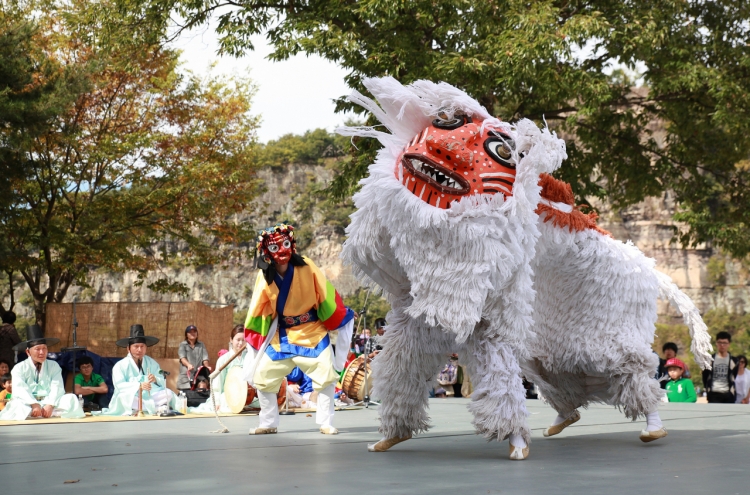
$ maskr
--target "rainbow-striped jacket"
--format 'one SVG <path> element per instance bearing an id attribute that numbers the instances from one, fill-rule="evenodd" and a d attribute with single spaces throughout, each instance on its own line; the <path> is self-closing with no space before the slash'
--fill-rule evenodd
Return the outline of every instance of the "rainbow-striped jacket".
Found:
<path id="1" fill-rule="evenodd" d="M 294 356 L 317 357 L 330 343 L 328 332 L 339 328 L 353 319 L 353 312 L 343 304 L 343 300 L 322 272 L 309 258 L 303 257 L 306 266 L 294 266 L 290 264 L 283 278 L 277 274 L 273 282 L 269 285 L 261 271 L 259 271 L 245 324 L 245 340 L 256 349 L 260 348 L 268 332 L 272 321 L 278 316 L 279 320 L 277 331 L 266 351 L 273 360 L 285 359 Z"/>

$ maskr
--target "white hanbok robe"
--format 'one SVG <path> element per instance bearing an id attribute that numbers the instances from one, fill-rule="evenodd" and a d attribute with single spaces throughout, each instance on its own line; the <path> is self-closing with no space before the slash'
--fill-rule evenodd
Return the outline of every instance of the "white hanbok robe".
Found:
<path id="1" fill-rule="evenodd" d="M 65 394 L 61 368 L 55 361 L 45 360 L 38 374 L 33 360 L 29 358 L 15 366 L 11 372 L 13 387 L 12 398 L 6 405 L 5 409 L 0 412 L 0 420 L 23 420 L 27 418 L 32 410 L 31 406 L 37 403 L 41 406 L 54 405 L 53 416 L 67 418 L 83 418 L 85 414 L 81 407 L 77 397 L 73 394 Z"/>
<path id="2" fill-rule="evenodd" d="M 246 348 L 241 355 L 233 361 L 218 375 L 211 381 L 211 386 L 217 406 L 219 404 L 219 412 L 226 413 L 231 413 L 226 402 L 224 391 L 224 384 L 229 370 L 238 366 L 242 366 L 248 352 Z M 209 398 L 206 402 L 194 408 L 188 408 L 189 413 L 213 413 L 214 402 Z M 216 369 L 220 368 L 234 355 L 234 351 L 230 351 L 221 356 L 217 361 L 216 365 Z M 252 407 L 259 407 L 257 396 L 250 405 Z"/>
<path id="3" fill-rule="evenodd" d="M 129 353 L 126 357 L 116 363 L 112 370 L 112 379 L 114 387 L 114 393 L 110 402 L 110 407 L 103 410 L 103 415 L 115 415 L 128 416 L 133 414 L 133 410 L 137 409 L 138 393 L 141 383 L 146 382 L 149 374 L 154 374 L 157 383 L 152 383 L 150 391 L 143 391 L 143 411 L 153 415 L 161 405 L 168 404 L 171 409 L 176 409 L 176 397 L 172 391 L 166 388 L 165 379 L 159 374 L 160 366 L 156 361 L 148 356 L 143 357 L 141 370 Z"/>

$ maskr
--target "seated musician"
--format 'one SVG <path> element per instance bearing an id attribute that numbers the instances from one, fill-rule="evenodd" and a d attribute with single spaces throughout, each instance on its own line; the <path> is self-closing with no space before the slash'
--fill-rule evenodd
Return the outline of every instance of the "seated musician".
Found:
<path id="1" fill-rule="evenodd" d="M 85 411 L 98 410 L 106 406 L 108 387 L 101 375 L 93 372 L 94 364 L 92 357 L 84 356 L 78 360 L 80 373 L 76 375 L 74 382 L 74 391 L 75 395 L 81 395 L 84 401 L 83 407 Z"/>
<path id="2" fill-rule="evenodd" d="M 0 420 L 23 420 L 28 417 L 39 418 L 61 417 L 66 418 L 81 418 L 85 416 L 76 396 L 72 394 L 65 394 L 61 367 L 55 362 L 47 359 L 49 345 L 59 344 L 59 339 L 53 338 L 45 338 L 41 328 L 37 325 L 32 325 L 27 329 L 28 340 L 15 345 L 12 350 L 19 351 L 24 349 L 29 358 L 16 365 L 11 372 L 13 387 L 13 396 L 4 409 L 0 414 Z"/>
<path id="3" fill-rule="evenodd" d="M 317 398 L 318 394 L 314 392 L 312 379 L 301 371 L 299 367 L 295 367 L 287 377 L 287 398 L 290 408 L 317 409 Z"/>
<path id="4" fill-rule="evenodd" d="M 225 393 L 225 385 L 228 373 L 233 367 L 242 366 L 247 352 L 246 348 L 247 344 L 244 338 L 244 325 L 237 325 L 231 329 L 230 340 L 230 351 L 222 353 L 216 363 L 216 369 L 222 371 L 211 381 L 211 388 L 213 391 L 215 403 L 210 399 L 197 407 L 188 409 L 192 413 L 212 413 L 214 406 L 217 411 L 225 413 L 230 413 L 231 411 L 227 403 Z M 252 407 L 260 407 L 257 398 L 247 406 Z M 229 360 L 234 356 L 236 352 L 241 352 L 240 356 L 230 362 Z M 230 363 L 225 366 L 226 362 Z"/>
<path id="5" fill-rule="evenodd" d="M 104 409 L 103 413 L 107 415 L 117 415 L 128 416 L 139 410 L 139 404 L 143 411 L 149 414 L 156 414 L 157 410 L 166 406 L 172 409 L 176 408 L 176 397 L 172 391 L 166 388 L 165 378 L 161 374 L 159 364 L 153 359 L 146 355 L 147 349 L 160 341 L 157 337 L 145 336 L 143 325 L 131 325 L 129 337 L 118 340 L 115 345 L 128 348 L 128 355 L 114 365 L 112 372 L 112 379 L 115 390 L 108 409 Z M 139 391 L 141 391 L 141 400 L 139 400 Z"/>

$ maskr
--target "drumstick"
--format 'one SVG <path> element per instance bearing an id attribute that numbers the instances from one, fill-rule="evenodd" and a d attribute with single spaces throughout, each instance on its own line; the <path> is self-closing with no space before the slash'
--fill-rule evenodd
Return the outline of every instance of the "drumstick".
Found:
<path id="1" fill-rule="evenodd" d="M 242 354 L 245 349 L 244 347 L 238 351 L 236 351 L 234 355 L 225 363 L 219 368 L 218 368 L 209 375 L 209 379 L 212 380 L 217 376 L 234 360 Z"/>

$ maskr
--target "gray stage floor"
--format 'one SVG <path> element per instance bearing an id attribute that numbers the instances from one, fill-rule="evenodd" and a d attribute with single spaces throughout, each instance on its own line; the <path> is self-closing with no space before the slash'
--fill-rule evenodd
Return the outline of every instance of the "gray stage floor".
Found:
<path id="1" fill-rule="evenodd" d="M 427 434 L 401 444 L 386 453 L 367 453 L 366 443 L 377 439 L 377 409 L 337 412 L 336 423 L 342 433 L 332 437 L 319 434 L 312 417 L 301 414 L 282 418 L 281 431 L 278 435 L 248 436 L 246 431 L 257 422 L 257 417 L 223 418 L 232 433 L 211 434 L 218 426 L 214 418 L 159 421 L 15 426 L 0 427 L 0 484 L 2 493 L 110 493 L 125 494 L 150 492 L 172 494 L 296 493 L 303 494 L 419 494 L 426 493 L 483 494 L 576 494 L 580 493 L 647 494 L 746 493 L 750 484 L 750 405 L 664 404 L 660 411 L 670 435 L 665 439 L 645 445 L 636 438 L 644 422 L 632 423 L 611 407 L 597 406 L 582 411 L 582 420 L 555 438 L 544 439 L 541 432 L 555 417 L 551 409 L 538 401 L 528 401 L 533 435 L 530 458 L 520 462 L 507 460 L 508 443 L 488 443 L 473 434 L 465 399 L 432 399 L 431 414 L 435 427 Z M 64 484 L 65 480 L 77 480 L 76 484 Z"/>

